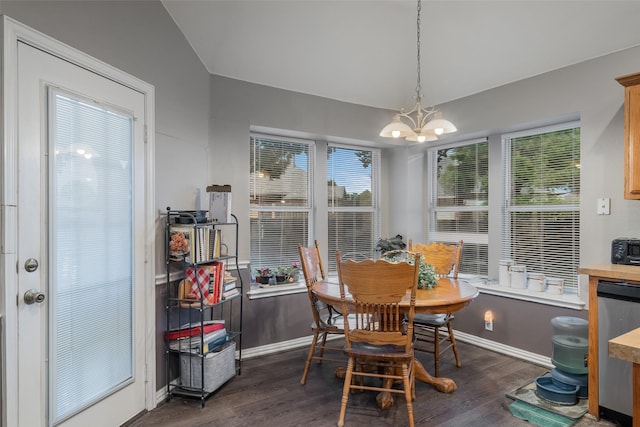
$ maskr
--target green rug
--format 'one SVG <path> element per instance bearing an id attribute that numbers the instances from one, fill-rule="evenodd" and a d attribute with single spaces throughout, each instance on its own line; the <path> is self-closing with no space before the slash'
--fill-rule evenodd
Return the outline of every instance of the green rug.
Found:
<path id="1" fill-rule="evenodd" d="M 526 421 L 533 425 L 541 427 L 568 427 L 576 423 L 577 420 L 569 418 L 556 414 L 519 400 L 517 400 L 509 405 L 509 411 L 516 417 Z"/>

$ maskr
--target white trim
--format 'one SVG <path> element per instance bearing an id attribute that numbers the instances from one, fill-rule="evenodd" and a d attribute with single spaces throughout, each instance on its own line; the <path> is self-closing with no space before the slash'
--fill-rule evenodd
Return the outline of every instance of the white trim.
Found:
<path id="1" fill-rule="evenodd" d="M 250 300 L 279 296 L 308 292 L 304 280 L 296 283 L 284 285 L 276 285 L 263 287 L 253 284 L 247 294 Z"/>
<path id="2" fill-rule="evenodd" d="M 559 295 L 525 289 L 518 289 L 497 285 L 499 284 L 487 284 L 484 279 L 476 279 L 470 278 L 465 280 L 478 289 L 480 293 L 485 294 L 498 296 L 525 301 L 578 310 L 584 310 L 586 303 L 578 295 L 572 294 L 563 294 Z"/>
<path id="3" fill-rule="evenodd" d="M 523 360 L 548 368 L 554 368 L 550 357 L 545 356 L 523 350 L 497 342 L 482 338 L 456 330 L 454 330 L 454 335 L 456 340 L 470 344 L 492 351 Z"/>
<path id="4" fill-rule="evenodd" d="M 488 142 L 488 136 L 473 138 L 450 142 L 445 141 L 445 142 L 436 143 L 432 143 L 427 150 L 428 153 L 437 153 L 438 150 L 452 148 L 469 145 L 476 144 L 484 142 Z"/>
<path id="5" fill-rule="evenodd" d="M 0 239 L 0 272 L 4 290 L 0 298 L 0 315 L 3 315 L 1 348 L 2 372 L 2 425 L 6 427 L 19 425 L 17 394 L 18 385 L 17 370 L 18 357 L 17 350 L 17 306 L 16 302 L 17 288 L 16 256 L 17 208 L 17 105 L 18 101 L 17 50 L 18 42 L 23 42 L 139 92 L 145 96 L 145 117 L 146 131 L 145 154 L 145 203 L 144 233 L 145 259 L 144 274 L 145 314 L 145 398 L 147 411 L 156 407 L 155 393 L 156 385 L 155 364 L 156 360 L 155 329 L 155 289 L 152 285 L 155 274 L 155 142 L 155 98 L 153 86 L 63 43 L 3 15 L 0 19 L 3 34 L 2 51 L 3 66 L 2 99 L 3 128 L 2 133 L 2 185 L 0 197 L 1 210 Z"/>
<path id="6" fill-rule="evenodd" d="M 529 136 L 538 134 L 547 133 L 570 129 L 582 126 L 580 120 L 571 120 L 573 121 L 562 122 L 555 124 L 546 126 L 538 127 L 534 127 L 524 130 L 513 132 L 508 133 L 504 133 L 501 135 L 504 142 L 504 138 L 511 139 Z"/>

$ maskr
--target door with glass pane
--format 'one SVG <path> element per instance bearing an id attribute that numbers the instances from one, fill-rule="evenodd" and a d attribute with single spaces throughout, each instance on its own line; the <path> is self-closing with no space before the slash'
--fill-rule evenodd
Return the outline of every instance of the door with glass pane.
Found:
<path id="1" fill-rule="evenodd" d="M 18 90 L 19 169 L 18 174 L 18 350 L 19 426 L 110 426 L 122 424 L 145 408 L 145 367 L 143 279 L 144 251 L 143 233 L 144 203 L 143 167 L 144 149 L 144 95 L 136 91 L 20 42 L 18 48 L 19 85 Z"/>

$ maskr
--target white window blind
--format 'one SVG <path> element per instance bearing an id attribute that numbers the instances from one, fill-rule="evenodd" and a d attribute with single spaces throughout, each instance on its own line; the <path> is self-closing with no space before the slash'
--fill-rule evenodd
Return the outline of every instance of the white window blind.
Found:
<path id="1" fill-rule="evenodd" d="M 579 123 L 573 122 L 566 124 L 503 136 L 504 175 L 505 193 L 501 259 L 512 259 L 518 264 L 526 265 L 527 271 L 543 273 L 547 277 L 564 278 L 565 293 L 578 294 L 577 270 L 579 261 L 580 219 L 579 207 L 580 193 L 580 132 Z"/>
<path id="2" fill-rule="evenodd" d="M 375 237 L 377 233 L 377 189 L 380 151 L 360 148 L 350 148 L 337 145 L 329 144 L 327 155 L 328 232 L 328 248 L 329 258 L 327 263 L 329 272 L 336 272 L 335 252 L 339 249 L 344 255 L 356 258 L 372 258 L 374 254 Z"/>
<path id="3" fill-rule="evenodd" d="M 50 393 L 50 416 L 53 424 L 67 418 L 123 386 L 133 378 L 133 267 L 132 190 L 133 116 L 53 88 L 50 96 L 51 184 L 49 196 L 53 220 L 50 231 L 50 261 L 54 272 L 49 295 L 50 325 L 49 357 Z"/>
<path id="4" fill-rule="evenodd" d="M 295 262 L 299 263 L 298 244 L 308 242 L 313 201 L 311 187 L 313 172 L 313 142 L 264 135 L 252 134 L 250 138 L 250 224 L 251 246 L 251 265 L 254 269 L 253 274 L 256 268 L 274 268 L 290 266 Z"/>
<path id="5" fill-rule="evenodd" d="M 431 176 L 430 201 L 430 241 L 453 242 L 464 241 L 459 273 L 487 276 L 488 240 L 488 193 L 489 189 L 488 174 L 488 141 L 484 139 L 469 141 L 449 147 L 430 150 L 429 155 Z"/>

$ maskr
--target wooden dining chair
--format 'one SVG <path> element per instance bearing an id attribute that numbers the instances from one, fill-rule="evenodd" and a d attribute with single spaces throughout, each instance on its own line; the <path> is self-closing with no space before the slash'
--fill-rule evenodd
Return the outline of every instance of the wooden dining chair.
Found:
<path id="1" fill-rule="evenodd" d="M 313 334 L 313 338 L 309 350 L 301 380 L 301 384 L 305 384 L 309 369 L 312 361 L 317 360 L 320 364 L 323 360 L 338 361 L 344 362 L 344 359 L 332 358 L 324 358 L 324 350 L 337 351 L 342 351 L 342 348 L 329 346 L 326 344 L 328 335 L 333 334 L 344 335 L 344 325 L 342 315 L 333 309 L 333 307 L 318 300 L 312 291 L 312 286 L 319 280 L 325 280 L 325 273 L 321 258 L 317 239 L 312 246 L 307 247 L 300 244 L 298 247 L 302 270 L 307 288 L 307 292 L 310 303 L 313 320 L 311 327 Z"/>
<path id="2" fill-rule="evenodd" d="M 336 256 L 338 271 L 342 311 L 345 316 L 345 344 L 344 353 L 348 356 L 347 369 L 344 382 L 338 426 L 343 427 L 349 397 L 351 390 L 374 390 L 383 392 L 404 394 L 407 406 L 409 425 L 414 427 L 414 418 L 412 401 L 415 396 L 413 325 L 416 297 L 419 275 L 419 262 L 411 264 L 404 262 L 393 263 L 382 259 L 358 261 L 343 260 L 339 251 Z M 409 310 L 401 308 L 400 303 L 409 292 L 410 297 Z M 352 297 L 353 303 L 347 304 L 346 296 L 347 288 Z M 392 388 L 396 381 L 402 381 L 402 389 Z M 371 367 L 379 367 L 373 371 Z"/>
<path id="3" fill-rule="evenodd" d="M 456 366 L 461 367 L 460 360 L 452 327 L 453 314 L 416 314 L 414 321 L 416 340 L 416 350 L 427 352 L 434 355 L 434 375 L 439 377 L 439 369 L 440 355 L 449 349 L 453 350 Z M 448 244 L 437 242 L 426 244 L 413 244 L 410 238 L 409 243 L 409 250 L 421 254 L 424 258 L 425 263 L 432 265 L 438 277 L 448 277 L 457 278 L 462 250 L 463 243 L 462 239 L 456 244 Z"/>

